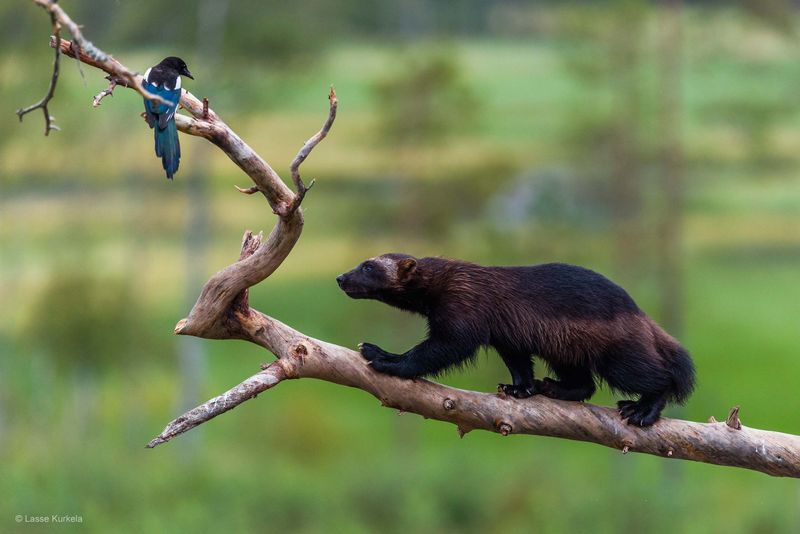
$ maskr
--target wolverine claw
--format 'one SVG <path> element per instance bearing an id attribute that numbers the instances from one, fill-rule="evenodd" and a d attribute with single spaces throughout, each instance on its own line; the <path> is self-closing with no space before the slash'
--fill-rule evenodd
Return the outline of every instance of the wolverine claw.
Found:
<path id="1" fill-rule="evenodd" d="M 358 345 L 359 350 L 364 358 L 369 362 L 371 362 L 384 356 L 385 352 L 377 346 L 369 343 L 363 342 Z"/>
<path id="2" fill-rule="evenodd" d="M 536 392 L 533 387 L 525 387 L 520 385 L 506 384 L 498 384 L 498 392 L 512 397 L 520 399 L 527 398 L 533 396 Z"/>

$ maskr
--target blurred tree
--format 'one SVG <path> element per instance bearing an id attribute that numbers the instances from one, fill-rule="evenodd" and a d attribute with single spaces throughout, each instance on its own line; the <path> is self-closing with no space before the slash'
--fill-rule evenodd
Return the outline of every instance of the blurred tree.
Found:
<path id="1" fill-rule="evenodd" d="M 581 44 L 566 55 L 566 69 L 583 85 L 591 88 L 591 97 L 578 103 L 571 108 L 565 140 L 574 154 L 579 169 L 584 162 L 590 166 L 580 169 L 599 183 L 607 184 L 602 200 L 607 203 L 612 217 L 614 240 L 614 273 L 627 285 L 632 285 L 640 276 L 642 270 L 643 242 L 642 206 L 643 202 L 643 167 L 647 153 L 644 116 L 646 83 L 645 73 L 646 57 L 644 48 L 648 6 L 640 0 L 614 0 L 604 10 L 588 8 L 564 10 L 562 23 L 566 33 Z"/>
<path id="2" fill-rule="evenodd" d="M 322 44 L 335 34 L 337 17 L 335 3 L 312 0 L 285 2 L 277 0 L 238 0 L 231 3 L 229 21 L 235 21 L 235 31 L 226 31 L 223 43 L 226 59 L 231 63 L 285 64 L 300 60 L 310 60 L 318 55 Z"/>
<path id="3" fill-rule="evenodd" d="M 660 323 L 672 336 L 681 337 L 683 324 L 683 258 L 682 227 L 684 220 L 685 189 L 682 132 L 683 103 L 682 96 L 682 53 L 683 49 L 682 0 L 662 0 L 658 10 L 659 32 L 659 124 L 660 137 L 659 158 L 661 194 L 660 219 L 658 228 L 656 257 L 660 298 Z M 663 465 L 667 484 L 676 491 L 683 477 L 684 467 L 676 462 Z M 672 407 L 673 414 L 680 417 L 680 408 Z"/>
<path id="4" fill-rule="evenodd" d="M 427 48 L 416 48 L 407 51 L 394 61 L 395 68 L 393 74 L 375 83 L 376 102 L 382 131 L 381 138 L 390 144 L 421 145 L 441 143 L 450 135 L 469 126 L 476 117 L 478 102 L 476 95 L 464 79 L 455 52 L 448 48 L 431 49 Z"/>
<path id="5" fill-rule="evenodd" d="M 773 150 L 772 136 L 781 120 L 792 114 L 797 107 L 794 97 L 779 97 L 765 92 L 760 94 L 735 95 L 709 103 L 701 109 L 702 115 L 714 122 L 731 127 L 740 133 L 743 138 L 743 152 L 748 163 L 757 169 L 777 162 Z M 759 71 L 755 65 L 750 70 Z"/>
<path id="6" fill-rule="evenodd" d="M 792 34 L 796 33 L 794 19 L 795 12 L 797 6 L 793 4 L 792 0 L 743 0 L 742 5 L 746 11 L 756 18 L 776 29 L 783 32 Z"/>
<path id="7" fill-rule="evenodd" d="M 660 152 L 662 210 L 659 228 L 658 259 L 659 279 L 661 298 L 661 322 L 672 335 L 679 336 L 681 332 L 682 279 L 681 274 L 682 242 L 681 238 L 684 204 L 683 150 L 681 133 L 682 109 L 682 4 L 681 0 L 663 0 L 659 14 L 660 30 L 660 127 L 661 141 Z"/>
<path id="8" fill-rule="evenodd" d="M 104 370 L 110 366 L 119 366 L 121 362 L 138 359 L 148 351 L 148 342 L 143 337 L 142 319 L 146 313 L 127 279 L 100 275 L 88 270 L 62 270 L 53 274 L 31 306 L 19 333 L 20 339 L 30 340 L 34 346 L 52 358 L 58 370 L 63 371 L 78 369 L 90 373 Z"/>
<path id="9" fill-rule="evenodd" d="M 186 229 L 186 258 L 184 300 L 185 309 L 190 310 L 196 299 L 197 290 L 204 282 L 209 234 L 209 198 L 208 194 L 210 147 L 202 143 L 192 154 L 192 173 L 188 178 L 187 191 L 189 198 L 189 208 Z M 219 67 L 229 5 L 229 0 L 204 0 L 197 5 L 196 57 L 200 59 L 206 72 L 215 73 Z M 200 395 L 206 372 L 206 346 L 198 337 L 180 336 L 178 342 L 178 358 L 182 379 L 178 410 L 184 411 L 195 404 Z M 206 84 L 206 90 L 215 83 L 213 79 Z M 199 435 L 191 440 L 196 443 Z"/>

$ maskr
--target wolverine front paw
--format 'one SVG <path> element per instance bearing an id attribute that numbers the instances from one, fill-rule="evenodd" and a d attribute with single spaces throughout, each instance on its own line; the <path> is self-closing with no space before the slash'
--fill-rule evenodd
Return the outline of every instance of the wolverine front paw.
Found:
<path id="1" fill-rule="evenodd" d="M 369 343 L 363 342 L 358 345 L 359 350 L 362 355 L 367 361 L 372 362 L 379 359 L 385 358 L 389 355 L 385 351 L 376 345 Z"/>
<path id="2" fill-rule="evenodd" d="M 407 378 L 415 376 L 409 373 L 402 364 L 402 357 L 385 351 L 376 345 L 368 343 L 360 343 L 359 348 L 362 355 L 373 369 L 381 373 Z"/>
<path id="3" fill-rule="evenodd" d="M 498 384 L 498 392 L 520 399 L 527 398 L 537 393 L 532 386 L 527 386 L 508 384 Z"/>

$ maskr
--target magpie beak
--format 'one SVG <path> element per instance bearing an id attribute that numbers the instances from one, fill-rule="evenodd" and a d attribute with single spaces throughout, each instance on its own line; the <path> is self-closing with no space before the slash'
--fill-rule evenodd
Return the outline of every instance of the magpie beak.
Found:
<path id="1" fill-rule="evenodd" d="M 180 74 L 185 76 L 193 80 L 194 80 L 193 76 L 191 74 L 188 69 L 189 68 L 184 68 L 180 73 Z"/>

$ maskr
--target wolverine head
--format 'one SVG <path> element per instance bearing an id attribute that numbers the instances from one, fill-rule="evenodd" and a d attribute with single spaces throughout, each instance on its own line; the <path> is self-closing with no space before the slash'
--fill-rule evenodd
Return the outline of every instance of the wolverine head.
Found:
<path id="1" fill-rule="evenodd" d="M 381 299 L 394 292 L 402 292 L 408 282 L 413 276 L 417 267 L 417 259 L 407 254 L 389 253 L 366 260 L 350 271 L 337 276 L 336 280 L 341 289 L 350 297 L 356 299 Z"/>

